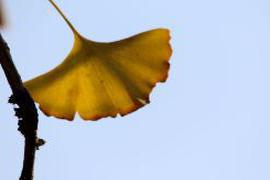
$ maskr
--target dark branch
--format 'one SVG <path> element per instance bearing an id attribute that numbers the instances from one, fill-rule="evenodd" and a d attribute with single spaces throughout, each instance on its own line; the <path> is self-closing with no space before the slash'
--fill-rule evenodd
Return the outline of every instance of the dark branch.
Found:
<path id="1" fill-rule="evenodd" d="M 7 44 L 0 33 L 0 63 L 3 69 L 10 86 L 13 94 L 8 101 L 13 104 L 17 104 L 19 108 L 15 108 L 16 115 L 19 120 L 19 126 L 18 130 L 24 135 L 25 139 L 24 160 L 23 164 L 23 168 L 20 180 L 33 180 L 33 174 L 35 155 L 36 150 L 41 143 L 42 140 L 37 139 L 38 119 L 38 115 L 36 107 L 33 100 L 24 86 L 20 76 L 13 62 L 11 57 L 9 48 Z"/>

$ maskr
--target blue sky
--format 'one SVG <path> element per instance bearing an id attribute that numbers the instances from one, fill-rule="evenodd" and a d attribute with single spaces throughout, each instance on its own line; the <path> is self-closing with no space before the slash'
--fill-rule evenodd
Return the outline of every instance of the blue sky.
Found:
<path id="1" fill-rule="evenodd" d="M 264 0 L 229 0 L 223 1 L 207 0 L 203 1 L 195 0 L 186 1 L 178 0 L 116 0 L 112 1 L 58 0 L 56 1 L 81 34 L 95 41 L 112 41 L 121 39 L 146 30 L 165 26 L 171 30 L 174 53 L 171 59 L 170 77 L 166 83 L 158 85 L 151 96 L 151 104 L 126 117 L 113 119 L 109 118 L 96 122 L 84 122 L 78 118 L 72 123 L 46 117 L 40 113 L 40 122 L 39 135 L 48 142 L 37 154 L 35 176 L 37 180 L 51 180 L 58 179 L 72 180 L 76 179 L 89 180 L 147 180 L 151 179 L 190 180 L 270 180 L 270 147 L 269 142 L 270 130 L 270 97 L 269 92 L 270 68 L 270 15 L 269 11 L 270 1 Z M 7 9 L 9 21 L 8 27 L 3 34 L 11 47 L 13 58 L 23 79 L 27 80 L 47 71 L 61 62 L 72 46 L 72 34 L 60 17 L 46 0 L 30 0 L 24 1 L 6 0 L 5 4 Z M 13 115 L 12 106 L 7 104 L 7 99 L 11 93 L 2 71 L 0 71 L 0 84 L 1 88 L 0 103 L 0 134 L 2 145 L 0 151 L 0 179 L 16 179 L 20 174 L 22 163 L 23 138 L 17 131 L 17 121 Z"/>

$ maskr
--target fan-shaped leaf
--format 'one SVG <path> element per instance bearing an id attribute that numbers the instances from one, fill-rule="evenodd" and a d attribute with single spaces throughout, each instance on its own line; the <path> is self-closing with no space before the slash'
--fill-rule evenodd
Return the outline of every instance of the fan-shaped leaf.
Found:
<path id="1" fill-rule="evenodd" d="M 54 69 L 32 80 L 25 82 L 25 86 L 29 91 L 34 100 L 40 105 L 40 108 L 46 115 L 64 119 L 73 120 L 76 112 L 85 120 L 96 120 L 105 117 L 110 116 L 114 117 L 118 114 L 125 115 L 136 110 L 149 102 L 149 95 L 153 88 L 157 82 L 164 82 L 167 78 L 169 66 L 168 61 L 171 55 L 171 49 L 169 43 L 169 31 L 165 29 L 157 29 L 142 33 L 120 41 L 109 43 L 104 43 L 94 42 L 83 37 L 78 33 L 64 16 L 57 6 L 51 1 L 68 23 L 74 33 L 74 44 L 72 50 L 63 62 Z"/>

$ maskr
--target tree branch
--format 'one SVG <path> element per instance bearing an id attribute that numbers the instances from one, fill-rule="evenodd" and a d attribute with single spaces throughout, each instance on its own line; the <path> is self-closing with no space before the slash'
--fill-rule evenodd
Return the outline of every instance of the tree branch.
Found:
<path id="1" fill-rule="evenodd" d="M 3 69 L 10 86 L 13 94 L 8 101 L 13 104 L 17 104 L 19 108 L 15 108 L 16 115 L 19 120 L 18 124 L 19 126 L 18 130 L 24 135 L 25 139 L 24 157 L 22 173 L 21 174 L 20 180 L 33 180 L 33 174 L 35 155 L 36 150 L 39 146 L 44 144 L 43 140 L 37 138 L 38 120 L 38 115 L 36 107 L 33 100 L 24 86 L 20 76 L 13 62 L 10 54 L 10 50 L 7 44 L 0 33 L 0 63 Z"/>

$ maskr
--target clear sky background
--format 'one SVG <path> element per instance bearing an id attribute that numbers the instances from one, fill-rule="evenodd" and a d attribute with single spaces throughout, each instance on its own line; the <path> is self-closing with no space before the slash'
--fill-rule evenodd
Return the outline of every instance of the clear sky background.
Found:
<path id="1" fill-rule="evenodd" d="M 174 53 L 171 59 L 170 79 L 164 84 L 159 84 L 151 95 L 151 104 L 124 118 L 109 118 L 96 122 L 84 122 L 78 118 L 73 122 L 69 122 L 46 117 L 40 112 L 39 136 L 48 142 L 37 153 L 35 172 L 36 180 L 165 180 L 270 180 L 270 94 L 270 70 L 270 21 L 270 0 L 188 0 L 112 0 L 56 0 L 59 5 L 81 33 L 92 40 L 101 41 L 112 41 L 121 39 L 146 30 L 165 26 L 171 30 Z M 60 17 L 46 0 L 5 0 L 9 21 L 8 27 L 3 34 L 11 47 L 13 58 L 23 79 L 27 80 L 47 71 L 61 62 L 72 46 L 72 34 Z M 0 179 L 11 180 L 18 179 L 22 166 L 23 138 L 17 131 L 17 121 L 13 114 L 12 106 L 7 104 L 7 99 L 11 93 L 2 71 L 0 71 L 0 143 Z"/>

